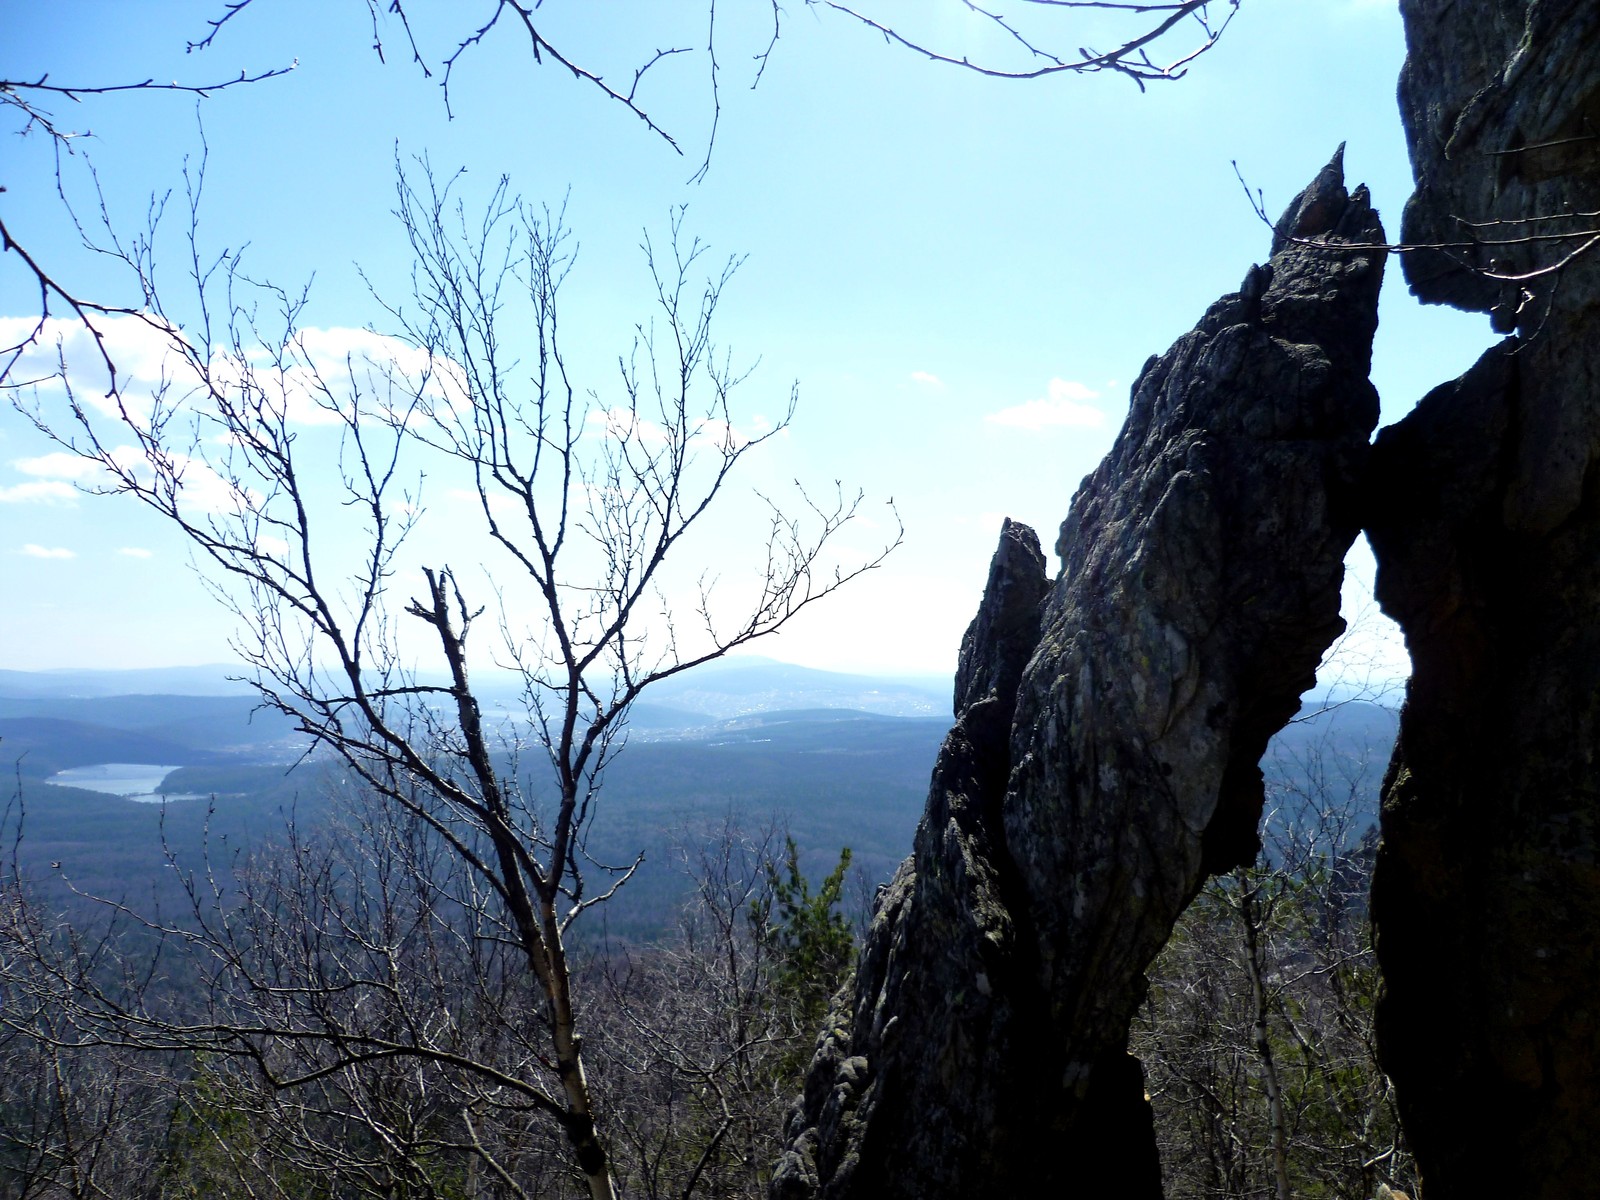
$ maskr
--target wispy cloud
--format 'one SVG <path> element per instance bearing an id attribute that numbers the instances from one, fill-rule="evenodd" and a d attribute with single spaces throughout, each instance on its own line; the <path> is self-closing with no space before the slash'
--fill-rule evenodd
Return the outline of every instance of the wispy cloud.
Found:
<path id="1" fill-rule="evenodd" d="M 225 351 L 207 356 L 206 348 L 194 348 L 181 331 L 152 316 L 95 317 L 105 350 L 117 367 L 121 405 L 107 394 L 109 380 L 100 346 L 82 322 L 52 317 L 12 370 L 13 380 L 36 384 L 42 397 L 59 392 L 68 381 L 86 408 L 112 418 L 127 414 L 140 424 L 147 420 L 157 395 L 166 409 L 207 407 L 194 402 L 210 388 L 222 392 L 238 390 L 248 375 L 252 392 L 268 410 L 297 426 L 341 423 L 354 407 L 391 421 L 408 419 L 417 405 L 446 412 L 464 402 L 465 374 L 452 360 L 437 358 L 398 339 L 357 328 L 302 328 L 287 347 L 247 349 L 242 357 Z M 21 342 L 32 334 L 38 319 L 0 316 L 0 345 Z M 44 460 L 72 457 L 53 453 Z"/>
<path id="2" fill-rule="evenodd" d="M 1045 396 L 986 415 L 985 420 L 994 424 L 1036 432 L 1055 427 L 1100 428 L 1106 424 L 1106 414 L 1092 403 L 1101 394 L 1081 383 L 1057 377 L 1050 380 Z"/>
<path id="3" fill-rule="evenodd" d="M 359 411 L 394 422 L 417 420 L 419 410 L 445 415 L 468 406 L 466 374 L 453 360 L 438 357 L 390 336 L 352 327 L 311 328 L 299 330 L 288 369 L 273 381 L 290 421 L 307 425 L 343 423 L 358 403 Z"/>
<path id="4" fill-rule="evenodd" d="M 83 480 L 97 475 L 100 471 L 99 464 L 94 461 L 66 451 L 57 451 L 40 456 L 13 460 L 11 465 L 20 472 L 31 476 L 62 480 Z"/>
<path id="5" fill-rule="evenodd" d="M 7 487 L 0 487 L 0 503 L 76 504 L 79 493 L 71 484 L 57 480 L 35 480 Z"/>
<path id="6" fill-rule="evenodd" d="M 42 559 L 71 559 L 76 557 L 76 553 L 69 549 L 61 547 L 50 548 L 31 543 L 22 546 L 21 553 L 25 556 Z"/>
<path id="7" fill-rule="evenodd" d="M 491 491 L 487 497 L 487 503 L 491 511 L 497 518 L 506 519 L 526 514 L 526 507 L 510 495 L 499 491 Z M 485 501 L 478 491 L 465 488 L 450 488 L 444 494 L 448 499 L 480 508 Z"/>
<path id="8" fill-rule="evenodd" d="M 122 547 L 115 552 L 120 556 L 138 559 L 149 559 L 153 557 L 153 552 L 148 549 L 140 547 Z"/>
<path id="9" fill-rule="evenodd" d="M 254 543 L 254 548 L 258 553 L 283 563 L 288 558 L 291 548 L 290 543 L 285 539 L 267 534 L 257 534 Z"/>
<path id="10" fill-rule="evenodd" d="M 74 503 L 83 494 L 73 483 L 112 489 L 120 482 L 101 462 L 66 452 L 56 452 L 33 458 L 14 460 L 12 464 L 19 472 L 43 478 L 0 489 L 0 502 Z M 168 457 L 180 477 L 179 486 L 183 503 L 194 511 L 224 514 L 253 504 L 258 498 L 246 484 L 225 479 L 200 459 L 176 453 Z M 144 485 L 154 479 L 154 471 L 142 450 L 132 445 L 110 447 L 107 456 L 116 469 Z"/>
<path id="11" fill-rule="evenodd" d="M 140 421 L 148 415 L 153 394 L 164 393 L 171 398 L 193 387 L 196 376 L 186 361 L 184 335 L 155 317 L 105 316 L 94 318 L 94 334 L 82 321 L 51 317 L 11 370 L 14 382 L 36 384 L 44 393 L 59 389 L 68 380 L 85 407 L 107 416 L 119 416 L 118 402 L 108 394 L 110 382 L 105 363 L 107 355 L 116 365 L 119 384 L 128 413 Z M 0 343 L 24 342 L 33 333 L 37 317 L 0 317 Z"/>
<path id="12" fill-rule="evenodd" d="M 915 382 L 938 388 L 944 388 L 944 382 L 936 375 L 928 371 L 917 370 L 910 373 L 910 379 Z"/>

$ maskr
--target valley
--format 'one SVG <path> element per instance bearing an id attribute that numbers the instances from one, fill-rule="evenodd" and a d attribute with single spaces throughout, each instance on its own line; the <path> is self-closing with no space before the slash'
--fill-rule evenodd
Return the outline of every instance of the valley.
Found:
<path id="1" fill-rule="evenodd" d="M 797 840 L 804 871 L 820 879 L 849 845 L 858 877 L 849 895 L 859 910 L 908 852 L 940 741 L 949 727 L 947 690 L 940 680 L 889 680 L 808 670 L 766 660 L 733 660 L 670 681 L 633 713 L 627 746 L 607 770 L 587 853 L 599 863 L 627 863 L 642 851 L 645 865 L 604 909 L 608 935 L 648 939 L 666 932 L 689 885 L 685 864 L 699 847 L 732 825 L 749 837 L 782 828 Z M 282 843 L 291 822 L 299 833 L 336 828 L 344 809 L 333 798 L 349 785 L 339 764 L 307 751 L 286 717 L 262 708 L 219 668 L 171 680 L 212 694 L 118 694 L 117 687 L 148 683 L 144 673 L 75 672 L 68 687 L 51 673 L 0 672 L 0 757 L 10 770 L 5 835 L 32 885 L 61 906 L 81 905 L 86 894 L 173 910 L 186 904 L 185 874 L 209 868 L 224 877 L 241 860 Z M 1331 800 L 1344 807 L 1351 841 L 1376 820 L 1377 789 L 1394 731 L 1394 712 L 1375 704 L 1352 703 L 1286 728 L 1263 763 L 1271 785 L 1267 823 L 1300 821 Z M 492 723 L 513 730 L 520 706 L 511 683 L 484 688 Z M 542 783 L 530 749 L 517 776 L 535 798 Z M 148 794 L 124 799 L 115 775 Z"/>

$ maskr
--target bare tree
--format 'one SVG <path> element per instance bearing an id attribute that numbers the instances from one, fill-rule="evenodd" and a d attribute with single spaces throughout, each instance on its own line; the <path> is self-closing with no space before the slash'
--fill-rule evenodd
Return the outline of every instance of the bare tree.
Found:
<path id="1" fill-rule="evenodd" d="M 358 787 L 344 796 L 331 820 L 289 826 L 282 841 L 250 851 L 225 872 L 210 864 L 184 875 L 190 903 L 163 924 L 108 906 L 163 947 L 153 960 L 122 939 L 87 936 L 45 915 L 8 874 L 6 919 L 0 922 L 0 1099 L 17 1106 L 0 1141 L 0 1196 L 318 1197 L 518 1197 L 565 1193 L 574 1181 L 570 1150 L 519 1085 L 528 1059 L 548 1057 L 543 1034 L 525 1016 L 542 1002 L 492 898 L 453 849 L 401 807 Z M 779 862 L 772 831 L 749 839 L 731 821 L 679 848 L 694 889 L 674 934 L 657 944 L 609 946 L 577 965 L 596 1090 L 608 1099 L 612 1169 L 621 1195 L 682 1198 L 763 1196 L 787 1108 L 814 1037 L 806 979 L 794 979 L 794 963 L 834 940 L 814 919 L 821 912 L 842 928 L 837 887 L 804 906 L 773 904 L 797 879 L 793 856 Z"/>
<path id="2" fill-rule="evenodd" d="M 1240 6 L 1241 0 L 1172 0 L 1154 3 L 1116 2 L 1109 0 L 1024 0 L 1026 19 L 996 11 L 970 0 L 950 0 L 944 7 L 968 12 L 994 33 L 1005 50 L 984 57 L 958 47 L 942 47 L 903 25 L 872 14 L 872 5 L 855 7 L 832 0 L 806 0 L 853 18 L 891 43 L 934 61 L 995 78 L 1029 80 L 1060 74 L 1084 74 L 1108 71 L 1129 77 L 1143 89 L 1148 82 L 1180 79 L 1193 61 L 1217 43 Z M 1096 49 L 1088 41 L 1101 41 Z"/>
<path id="3" fill-rule="evenodd" d="M 190 273 L 200 284 L 187 328 L 169 315 L 147 251 L 126 257 L 150 302 L 142 320 L 162 332 L 175 357 L 164 382 L 144 397 L 117 380 L 100 400 L 59 361 L 66 410 L 32 407 L 39 428 L 104 471 L 104 489 L 137 499 L 185 534 L 242 626 L 236 646 L 266 704 L 289 715 L 365 789 L 427 831 L 468 876 L 479 936 L 509 955 L 532 989 L 527 1005 L 498 1012 L 528 1051 L 510 1071 L 485 1067 L 481 1087 L 514 1091 L 519 1104 L 556 1120 L 592 1196 L 614 1194 L 588 1077 L 567 936 L 575 920 L 626 882 L 640 862 L 600 865 L 585 850 L 607 763 L 622 744 L 628 709 L 650 685 L 775 632 L 808 607 L 882 561 L 899 535 L 851 562 L 832 553 L 841 531 L 857 518 L 863 498 L 835 489 L 825 502 L 799 492 L 796 512 L 756 492 L 755 562 L 740 575 L 705 564 L 677 602 L 690 545 L 745 458 L 789 425 L 796 392 L 764 427 L 741 426 L 729 399 L 749 375 L 712 341 L 713 320 L 737 259 L 700 275 L 708 249 L 685 235 L 677 213 L 664 248 L 645 241 L 655 312 L 619 360 L 614 403 L 572 380 L 556 308 L 572 249 L 561 215 L 531 210 L 499 187 L 478 219 L 425 171 L 399 179 L 398 212 L 416 261 L 411 298 L 389 307 L 398 333 L 330 369 L 298 324 L 306 298 L 250 281 L 236 256 L 204 261 L 191 231 Z M 246 1056 L 280 1088 L 318 1083 L 374 1062 L 456 1060 L 411 1029 L 402 1037 L 338 1019 L 309 1034 L 292 1007 L 256 1027 L 209 1029 L 212 1048 Z M 454 565 L 407 558 L 424 519 L 422 476 L 463 482 L 494 560 L 482 603 Z M 489 605 L 497 609 L 498 662 L 516 669 L 525 705 L 519 722 L 488 713 L 472 683 L 475 639 Z M 253 1037 L 308 1038 L 327 1059 L 283 1067 Z M 422 588 L 396 606 L 391 581 L 415 570 Z M 305 420 L 337 430 L 318 449 Z M 505 1168 L 489 1147 L 475 1147 L 491 1171 Z M 436 663 L 433 677 L 408 668 L 413 660 Z M 189 189 L 195 222 L 203 176 Z"/>
<path id="4" fill-rule="evenodd" d="M 630 1193 L 650 1198 L 763 1197 L 780 1150 L 784 1115 L 802 1081 L 817 1028 L 799 993 L 785 978 L 783 957 L 767 923 L 778 866 L 776 835 L 771 828 L 752 838 L 731 819 L 678 851 L 694 889 L 673 937 L 655 945 L 615 948 L 595 964 L 603 979 L 596 1018 L 607 1031 L 599 1050 L 598 1071 L 618 1100 L 613 1120 Z"/>
<path id="5" fill-rule="evenodd" d="M 1025 0 L 1026 19 L 992 10 L 971 0 L 942 0 L 917 6 L 922 12 L 886 14 L 882 4 L 865 3 L 854 6 L 834 0 L 805 0 L 806 7 L 833 12 L 878 34 L 888 44 L 941 63 L 993 77 L 1020 80 L 1109 71 L 1131 78 L 1142 90 L 1148 82 L 1181 79 L 1189 64 L 1216 44 L 1242 0 Z M 451 74 L 463 56 L 504 24 L 526 39 L 535 63 L 550 61 L 630 112 L 678 154 L 684 153 L 678 139 L 657 120 L 640 90 L 647 74 L 666 60 L 685 55 L 703 55 L 711 112 L 703 159 L 690 181 L 699 181 L 709 170 L 721 113 L 722 70 L 716 0 L 707 0 L 702 18 L 705 39 L 658 48 L 631 66 L 632 76 L 626 90 L 607 82 L 603 69 L 573 60 L 556 47 L 536 4 L 522 0 L 484 0 L 485 17 L 443 60 L 441 83 L 448 107 Z M 938 43 L 921 29 L 948 28 L 951 14 L 976 17 L 980 34 L 997 33 L 1001 49 L 991 52 Z M 783 33 L 784 10 L 777 0 L 752 0 L 756 8 L 771 12 L 767 35 L 753 53 L 749 87 L 757 86 Z M 399 0 L 393 0 L 388 9 L 404 28 L 414 63 L 431 75 Z M 255 0 L 230 5 L 229 17 Z M 382 47 L 375 17 L 375 44 Z M 1099 50 L 1085 43 L 1100 40 Z"/>
<path id="6" fill-rule="evenodd" d="M 1181 78 L 1190 63 L 1217 43 L 1242 0 L 1024 0 L 1025 17 L 994 11 L 972 0 L 944 0 L 920 6 L 930 28 L 949 27 L 951 14 L 975 17 L 979 33 L 998 33 L 1000 49 L 990 54 L 973 47 L 938 46 L 909 23 L 912 13 L 887 14 L 882 3 L 845 4 L 835 0 L 804 0 L 807 7 L 834 12 L 879 34 L 886 42 L 936 61 L 998 78 L 1021 79 L 1110 71 L 1127 76 L 1139 85 Z M 721 107 L 723 32 L 719 31 L 717 0 L 706 0 L 681 40 L 652 50 L 634 60 L 605 64 L 584 59 L 564 48 L 570 29 L 558 14 L 541 12 L 536 0 L 479 0 L 471 16 L 454 35 L 438 31 L 445 48 L 430 52 L 428 33 L 420 37 L 402 0 L 364 0 L 371 18 L 374 51 L 384 58 L 386 31 L 397 31 L 412 64 L 428 78 L 438 78 L 448 110 L 453 71 L 473 50 L 496 35 L 524 40 L 535 64 L 553 66 L 637 118 L 674 151 L 683 154 L 679 138 L 662 123 L 642 89 L 651 73 L 665 63 L 687 55 L 702 60 L 712 111 L 704 159 L 694 178 L 708 170 Z M 782 35 L 786 12 L 777 0 L 748 0 L 747 5 L 767 17 L 763 39 L 752 51 L 749 87 L 757 86 Z M 261 0 L 229 0 L 207 34 L 188 48 L 201 50 L 247 9 L 269 7 Z M 607 79 L 628 79 L 626 87 Z"/>
<path id="7" fill-rule="evenodd" d="M 806 7 L 832 11 L 929 60 L 1000 78 L 1021 79 L 1110 71 L 1139 83 L 1176 79 L 1222 35 L 1241 0 L 1167 0 L 1163 2 L 1110 2 L 1106 0 L 1026 0 L 1027 20 L 992 11 L 971 0 L 944 0 L 927 8 L 969 13 L 1004 46 L 992 58 L 971 48 L 941 44 L 869 5 L 854 7 L 836 0 L 805 0 Z M 640 121 L 671 151 L 682 156 L 687 138 L 660 115 L 648 89 L 668 64 L 698 62 L 710 116 L 692 183 L 710 170 L 720 120 L 728 33 L 719 28 L 717 0 L 709 0 L 682 23 L 673 43 L 641 52 L 618 44 L 604 63 L 566 48 L 572 28 L 531 0 L 485 0 L 451 9 L 449 20 L 414 23 L 404 0 L 363 0 L 370 25 L 370 48 L 385 62 L 396 44 L 407 63 L 440 85 L 444 108 L 454 117 L 450 88 L 457 69 L 483 44 L 499 36 L 524 40 L 534 65 L 550 66 Z M 63 207 L 84 233 L 62 163 L 70 158 L 88 160 L 84 147 L 93 130 L 67 123 L 55 110 L 61 103 L 125 102 L 153 94 L 179 92 L 199 99 L 291 74 L 299 60 L 196 82 L 57 80 L 42 68 L 37 76 L 0 80 L 0 131 L 46 138 L 54 151 L 55 182 Z M 68 314 L 91 334 L 109 372 L 117 369 L 96 318 L 142 314 L 150 296 L 92 297 L 70 283 L 67 264 L 37 252 L 27 231 L 11 227 L 0 212 L 0 254 L 17 263 L 37 292 L 37 321 L 23 337 L 0 348 L 0 388 L 30 383 L 14 374 L 20 360 L 45 334 L 52 316 Z M 186 53 L 204 53 L 238 24 L 272 8 L 266 0 L 219 0 L 216 12 L 184 47 Z M 769 21 L 757 43 L 739 52 L 751 60 L 746 86 L 758 85 L 782 36 L 785 13 L 778 0 L 749 0 Z M 105 250 L 85 237 L 86 250 Z M 101 187 L 90 166 L 93 193 Z M 1085 43 L 1104 37 L 1100 50 Z"/>
<path id="8" fill-rule="evenodd" d="M 1185 915 L 1150 972 L 1150 993 L 1133 1036 L 1133 1048 L 1145 1063 L 1161 1149 L 1167 1195 L 1184 1198 L 1319 1195 L 1368 1200 L 1381 1185 L 1414 1183 L 1414 1168 L 1400 1132 L 1392 1088 L 1378 1065 L 1372 1019 L 1378 976 L 1368 931 L 1365 901 L 1377 834 L 1360 820 L 1370 809 L 1367 763 L 1347 745 L 1328 737 L 1297 756 L 1279 750 L 1269 777 L 1270 812 L 1261 862 L 1210 882 Z"/>
<path id="9" fill-rule="evenodd" d="M 289 73 L 293 65 L 224 77 L 205 83 L 156 82 L 153 78 L 121 83 L 58 83 L 45 72 L 30 79 L 0 79 L 0 129 L 19 137 L 36 136 L 47 139 L 53 152 L 55 186 L 63 206 L 77 223 L 63 170 L 64 160 L 78 156 L 82 140 L 93 137 L 92 129 L 71 127 L 56 115 L 53 105 L 63 101 L 76 105 L 102 98 L 122 99 L 143 94 L 180 93 L 203 99 L 231 88 L 260 83 Z M 95 318 L 138 315 L 140 303 L 121 303 L 88 297 L 65 280 L 60 266 L 38 256 L 0 215 L 0 253 L 18 264 L 37 292 L 37 322 L 18 340 L 0 347 L 0 388 L 26 385 L 29 381 L 12 377 L 20 358 L 43 338 L 53 316 L 66 312 L 90 333 L 109 372 L 116 370 Z M 7 191 L 0 179 L 0 193 Z"/>
<path id="10" fill-rule="evenodd" d="M 103 954 L 118 930 L 74 930 L 39 905 L 26 884 L 17 848 L 21 838 L 21 782 L 0 813 L 0 838 L 10 843 L 10 852 L 0 859 L 0 1196 L 7 1200 L 114 1200 L 145 1195 L 153 1146 L 160 1142 L 175 1095 L 169 1061 L 138 1055 L 125 1046 L 85 1042 L 73 1021 L 72 972 L 59 969 L 68 960 L 107 975 L 110 957 Z"/>

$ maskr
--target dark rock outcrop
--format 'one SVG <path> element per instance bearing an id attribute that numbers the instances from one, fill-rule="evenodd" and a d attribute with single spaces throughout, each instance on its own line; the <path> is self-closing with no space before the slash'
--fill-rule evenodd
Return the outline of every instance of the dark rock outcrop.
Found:
<path id="1" fill-rule="evenodd" d="M 1270 735 L 1292 715 L 1324 649 L 1338 633 L 1342 560 L 1359 524 L 1354 492 L 1378 409 L 1367 375 L 1382 265 L 1382 231 L 1363 190 L 1346 193 L 1338 156 L 1279 222 L 1272 258 L 1138 378 L 1127 421 L 1106 461 L 1081 485 L 1057 545 L 1064 571 L 1048 589 L 1036 537 L 1007 523 L 978 615 L 963 642 L 954 726 L 940 753 L 913 853 L 881 898 L 852 986 L 841 994 L 818 1048 L 774 1183 L 774 1197 L 971 1198 L 1064 1194 L 1160 1195 L 1159 1169 L 1140 1067 L 1125 1051 L 1129 1020 L 1144 990 L 1144 971 L 1207 874 L 1253 859 L 1263 790 L 1257 763 Z"/>
<path id="2" fill-rule="evenodd" d="M 1406 243 L 1444 247 L 1404 256 L 1405 276 L 1419 299 L 1492 314 L 1501 333 L 1538 324 L 1539 312 L 1523 294 L 1530 281 L 1511 278 L 1544 267 L 1585 243 L 1596 222 L 1582 214 L 1600 207 L 1594 189 L 1600 175 L 1600 7 L 1587 0 L 1401 0 L 1409 50 L 1398 87 L 1400 106 L 1417 186 L 1406 208 L 1401 235 Z M 1559 234 L 1575 234 L 1570 240 L 1550 241 Z"/>
<path id="3" fill-rule="evenodd" d="M 957 679 L 958 720 L 940 750 L 914 851 L 881 897 L 856 973 L 853 995 L 843 992 L 811 1066 L 801 1112 L 790 1123 L 791 1146 L 776 1175 L 774 1196 L 932 1196 L 961 1194 L 983 1178 L 1022 1180 L 1033 1099 L 1041 1082 L 1031 1048 L 1042 1030 L 1035 1012 L 1009 998 L 1028 991 L 1030 977 L 1010 898 L 1002 893 L 1006 871 L 997 812 L 1008 771 L 1008 741 L 1018 679 L 1038 639 L 1040 607 L 1048 588 L 1043 553 L 1031 528 L 1006 522 L 979 612 L 963 643 Z"/>
<path id="4" fill-rule="evenodd" d="M 1498 329 L 1517 332 L 1459 380 L 1435 390 L 1407 418 L 1381 433 L 1373 455 L 1369 532 L 1379 564 L 1378 599 L 1405 629 L 1414 669 L 1386 791 L 1372 907 L 1386 994 L 1379 1011 L 1380 1045 L 1430 1200 L 1485 1196 L 1563 1197 L 1593 1194 L 1600 1176 L 1600 519 L 1600 490 L 1593 467 L 1600 441 L 1600 250 L 1592 240 L 1600 189 L 1600 6 L 1586 0 L 1404 0 L 1409 52 L 1400 94 L 1418 185 L 1405 213 L 1405 240 L 1478 244 L 1406 256 L 1406 277 L 1421 298 L 1489 313 Z"/>

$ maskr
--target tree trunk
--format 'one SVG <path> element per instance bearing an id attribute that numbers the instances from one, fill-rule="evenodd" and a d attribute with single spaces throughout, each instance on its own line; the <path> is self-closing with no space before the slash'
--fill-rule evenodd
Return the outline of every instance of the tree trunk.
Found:
<path id="1" fill-rule="evenodd" d="M 1291 1200 L 1287 1165 L 1288 1153 L 1288 1132 L 1280 1082 L 1269 1036 L 1267 999 L 1263 976 L 1259 938 L 1258 913 L 1255 902 L 1256 891 L 1241 871 L 1234 875 L 1240 887 L 1239 913 L 1245 935 L 1248 971 L 1251 982 L 1254 1039 L 1268 1100 L 1276 1200 Z"/>

